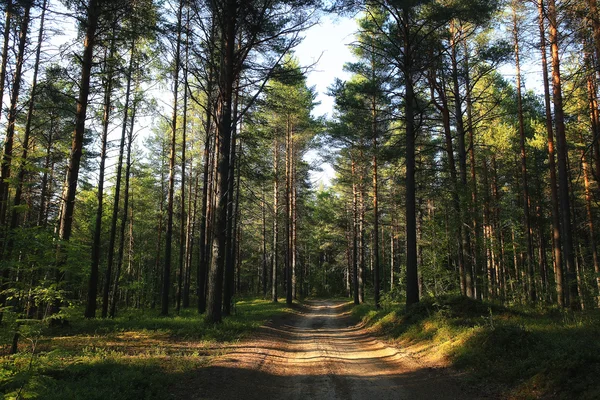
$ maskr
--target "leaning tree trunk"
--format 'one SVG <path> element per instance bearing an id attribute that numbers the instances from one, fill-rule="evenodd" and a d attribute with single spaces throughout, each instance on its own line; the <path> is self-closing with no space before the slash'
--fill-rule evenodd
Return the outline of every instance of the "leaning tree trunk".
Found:
<path id="1" fill-rule="evenodd" d="M 67 172 L 65 193 L 59 231 L 59 238 L 64 241 L 69 241 L 71 236 L 75 203 L 75 198 L 78 180 L 80 164 L 83 148 L 83 143 L 90 85 L 91 69 L 93 65 L 93 52 L 96 40 L 96 33 L 100 12 L 99 8 L 100 4 L 99 0 L 89 0 L 87 9 L 88 11 L 83 55 L 81 59 L 82 67 L 81 79 L 79 85 L 79 96 L 77 102 L 77 108 L 75 118 L 75 128 L 73 133 L 70 158 Z"/>

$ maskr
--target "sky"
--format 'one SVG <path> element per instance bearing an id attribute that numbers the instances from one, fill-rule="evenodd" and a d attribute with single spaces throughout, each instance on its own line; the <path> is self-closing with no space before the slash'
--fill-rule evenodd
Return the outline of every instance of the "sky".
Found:
<path id="1" fill-rule="evenodd" d="M 315 64 L 307 74 L 307 86 L 314 86 L 318 94 L 317 101 L 321 103 L 313 111 L 314 116 L 332 115 L 334 99 L 326 95 L 328 87 L 334 82 L 335 78 L 348 79 L 350 75 L 342 69 L 345 62 L 351 61 L 353 57 L 348 46 L 354 40 L 353 35 L 356 30 L 356 22 L 352 19 L 326 15 L 322 17 L 319 24 L 312 27 L 305 32 L 305 39 L 294 51 L 303 67 Z M 316 164 L 321 164 L 321 171 L 312 171 L 311 176 L 313 187 L 326 186 L 330 184 L 335 172 L 330 164 L 320 162 L 316 151 L 310 151 L 304 158 L 308 161 Z"/>

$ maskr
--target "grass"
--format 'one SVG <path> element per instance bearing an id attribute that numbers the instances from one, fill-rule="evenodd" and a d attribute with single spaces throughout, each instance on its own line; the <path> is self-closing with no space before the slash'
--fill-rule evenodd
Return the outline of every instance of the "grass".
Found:
<path id="1" fill-rule="evenodd" d="M 81 317 L 83 310 L 76 308 L 66 310 L 64 317 L 69 323 L 65 326 L 51 328 L 37 324 L 23 325 L 18 355 L 7 355 L 14 330 L 8 320 L 0 330 L 1 345 L 0 368 L 0 393 L 7 399 L 42 399 L 47 400 L 92 399 L 168 399 L 169 387 L 192 373 L 196 369 L 207 365 L 211 358 L 221 353 L 220 347 L 224 343 L 237 341 L 248 335 L 272 317 L 288 312 L 284 304 L 276 304 L 261 300 L 249 299 L 240 301 L 236 305 L 236 314 L 227 318 L 220 324 L 208 324 L 195 311 L 185 310 L 179 316 L 159 317 L 156 311 L 128 311 L 114 319 L 101 319 L 87 320 Z"/>
<path id="2" fill-rule="evenodd" d="M 376 311 L 370 305 L 361 305 L 354 308 L 353 313 L 377 333 L 399 342 L 404 346 L 418 348 L 422 355 L 442 357 L 452 366 L 467 372 L 467 377 L 480 386 L 493 385 L 507 398 L 520 399 L 552 398 L 561 399 L 600 399 L 600 388 L 597 384 L 600 373 L 600 313 L 596 310 L 583 313 L 576 313 L 554 309 L 542 311 L 538 310 L 505 308 L 496 304 L 478 302 L 461 297 L 445 297 L 437 299 L 427 299 L 407 310 L 399 306 Z"/>

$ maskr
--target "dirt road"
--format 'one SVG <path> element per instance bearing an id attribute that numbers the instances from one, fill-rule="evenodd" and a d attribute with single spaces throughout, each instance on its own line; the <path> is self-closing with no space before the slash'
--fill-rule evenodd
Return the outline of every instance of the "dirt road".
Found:
<path id="1" fill-rule="evenodd" d="M 279 399 L 346 399 L 369 400 L 402 399 L 476 399 L 481 397 L 465 392 L 455 380 L 445 372 L 422 365 L 409 357 L 400 350 L 386 345 L 372 336 L 363 328 L 352 323 L 346 303 L 325 301 L 310 301 L 300 308 L 296 314 L 262 327 L 255 339 L 230 346 L 224 355 L 216 358 L 209 367 L 202 369 L 187 385 L 183 399 Z"/>

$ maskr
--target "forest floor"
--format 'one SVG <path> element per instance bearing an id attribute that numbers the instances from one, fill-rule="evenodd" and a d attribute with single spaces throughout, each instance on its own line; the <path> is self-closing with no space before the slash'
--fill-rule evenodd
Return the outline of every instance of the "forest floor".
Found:
<path id="1" fill-rule="evenodd" d="M 223 348 L 225 354 L 212 360 L 209 365 L 189 375 L 178 387 L 175 396 L 181 399 L 281 399 L 355 399 L 359 400 L 412 399 L 474 399 L 491 398 L 481 393 L 475 394 L 467 389 L 450 369 L 443 368 L 443 363 L 419 360 L 402 349 L 386 344 L 369 331 L 352 316 L 352 305 L 346 301 L 310 300 L 295 308 L 293 312 L 274 319 L 263 327 L 250 339 Z"/>
<path id="2" fill-rule="evenodd" d="M 575 312 L 566 309 L 517 306 L 506 307 L 496 303 L 477 301 L 457 296 L 442 296 L 438 298 L 426 298 L 406 310 L 404 306 L 390 303 L 378 310 L 367 304 L 362 304 L 353 308 L 353 315 L 373 334 L 425 363 L 438 363 L 449 366 L 451 370 L 461 371 L 461 380 L 483 397 L 483 393 L 497 393 L 500 398 L 515 400 L 536 399 L 593 400 L 600 399 L 600 388 L 598 381 L 600 368 L 600 311 L 595 309 Z"/>
<path id="3" fill-rule="evenodd" d="M 600 310 L 576 312 L 558 309 L 509 307 L 453 296 L 425 299 L 406 310 L 404 306 L 387 300 L 379 310 L 368 304 L 354 305 L 347 300 L 307 300 L 288 309 L 285 304 L 256 299 L 241 299 L 236 304 L 235 313 L 220 324 L 209 324 L 192 308 L 168 317 L 159 317 L 156 310 L 124 310 L 114 319 L 84 319 L 81 307 L 69 307 L 58 314 L 62 319 L 53 327 L 44 325 L 47 321 L 21 321 L 18 354 L 8 355 L 18 320 L 16 314 L 7 312 L 0 330 L 0 394 L 4 399 L 85 400 L 144 400 L 315 399 L 520 399 L 600 399 L 600 339 Z"/>

